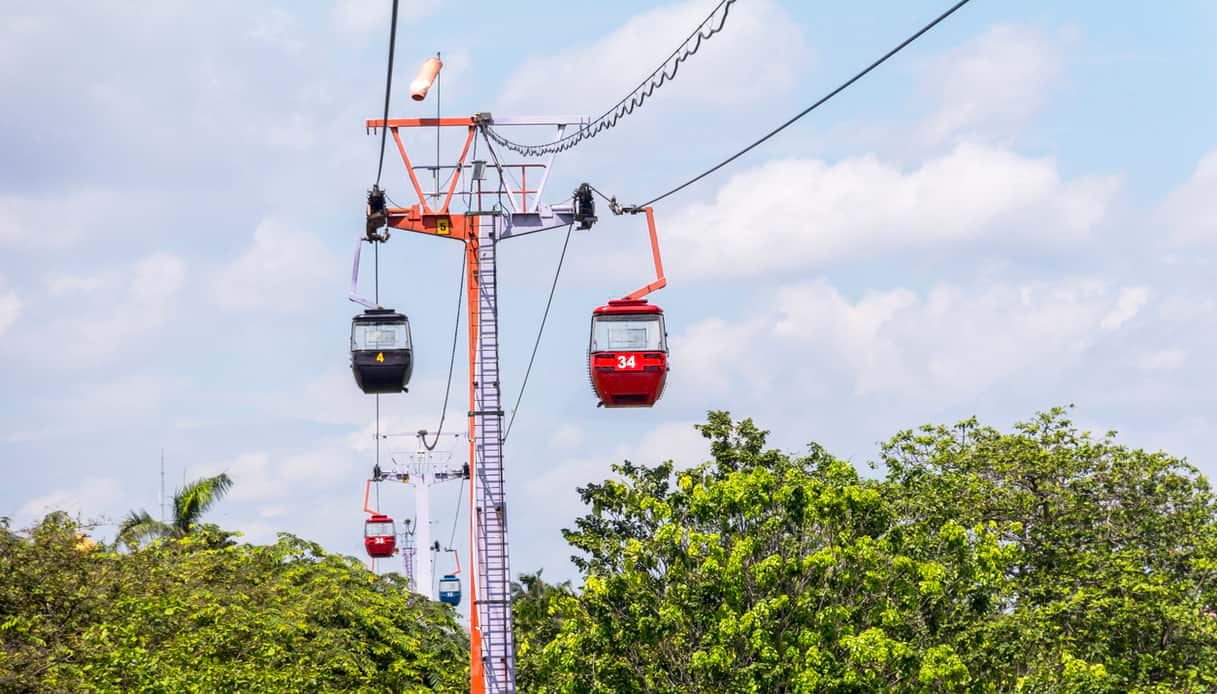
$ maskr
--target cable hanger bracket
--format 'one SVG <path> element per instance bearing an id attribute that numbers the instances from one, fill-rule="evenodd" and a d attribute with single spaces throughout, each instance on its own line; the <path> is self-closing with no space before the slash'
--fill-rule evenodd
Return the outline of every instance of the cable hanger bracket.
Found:
<path id="1" fill-rule="evenodd" d="M 384 191 L 374 184 L 367 194 L 366 223 L 365 239 L 370 243 L 379 242 L 386 242 L 391 234 L 387 228 L 388 220 L 386 209 L 386 196 Z"/>

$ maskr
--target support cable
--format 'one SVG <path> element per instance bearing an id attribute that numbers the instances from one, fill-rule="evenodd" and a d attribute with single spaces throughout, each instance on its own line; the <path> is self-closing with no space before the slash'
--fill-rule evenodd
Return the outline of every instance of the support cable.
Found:
<path id="1" fill-rule="evenodd" d="M 465 269 L 465 259 L 462 253 L 460 279 L 458 286 L 458 300 L 456 306 L 452 344 L 445 394 L 439 425 L 430 444 L 426 441 L 426 432 L 422 432 L 422 442 L 426 450 L 433 451 L 437 445 L 443 429 L 450 396 L 461 316 L 462 296 L 464 291 Z"/>
<path id="2" fill-rule="evenodd" d="M 447 546 L 450 550 L 452 548 L 459 519 L 462 499 L 463 501 L 463 492 L 466 485 L 461 483 L 459 486 L 458 499 L 449 542 Z"/>
<path id="3" fill-rule="evenodd" d="M 375 417 L 376 423 L 375 446 L 376 458 L 375 462 L 378 470 L 380 465 L 381 441 L 381 431 L 380 426 L 381 422 L 380 411 L 380 393 L 374 394 L 375 400 Z M 379 308 L 379 243 L 373 241 L 374 253 L 374 301 Z M 378 480 L 377 485 L 377 507 L 378 513 L 380 508 L 379 501 L 379 490 L 380 488 Z"/>
<path id="4" fill-rule="evenodd" d="M 425 449 L 429 451 L 434 450 L 442 433 L 450 396 L 461 314 L 462 296 L 465 290 L 465 258 L 462 252 L 461 261 L 461 277 L 458 286 L 458 297 L 452 347 L 450 357 L 444 401 L 441 412 L 440 422 L 432 442 L 428 444 L 424 433 L 422 440 Z M 465 210 L 467 218 L 470 211 L 473 186 L 472 178 L 469 182 L 468 195 L 465 196 Z M 474 144 L 474 155 L 476 158 L 477 148 L 477 141 L 475 137 Z M 463 175 L 459 166 L 453 175 Z"/>
<path id="5" fill-rule="evenodd" d="M 568 228 L 559 260 L 555 273 L 540 326 L 525 375 L 506 429 L 501 440 L 506 441 L 511 431 L 514 422 L 537 354 L 553 299 L 574 225 L 572 220 Z"/>
<path id="6" fill-rule="evenodd" d="M 537 156 L 569 150 L 581 142 L 615 126 L 619 121 L 636 110 L 659 88 L 676 77 L 680 65 L 698 51 L 703 41 L 711 38 L 724 28 L 732 5 L 737 0 L 721 0 L 714 9 L 673 52 L 652 73 L 608 111 L 573 133 L 549 143 L 538 145 L 523 145 L 510 140 L 488 127 L 486 129 L 489 135 L 495 142 L 524 156 Z M 711 22 L 722 10 L 722 15 L 715 27 Z"/>
<path id="7" fill-rule="evenodd" d="M 652 205 L 684 189 L 726 166 L 771 138 L 852 85 L 970 2 L 972 0 L 960 0 L 956 4 L 849 79 L 820 99 L 762 137 L 714 166 L 668 191 L 634 207 L 638 209 Z"/>
<path id="8" fill-rule="evenodd" d="M 398 11 L 398 0 L 393 0 L 392 7 L 390 36 L 384 106 L 384 114 L 382 122 L 380 151 L 376 183 L 376 187 L 379 188 L 383 167 L 384 156 L 386 144 L 388 116 L 389 112 L 394 57 L 395 41 Z"/>

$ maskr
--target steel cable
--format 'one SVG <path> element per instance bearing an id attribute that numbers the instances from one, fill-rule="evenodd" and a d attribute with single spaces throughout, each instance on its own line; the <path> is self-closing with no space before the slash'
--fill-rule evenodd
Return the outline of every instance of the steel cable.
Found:
<path id="1" fill-rule="evenodd" d="M 574 224 L 572 220 L 568 228 L 545 308 L 539 330 L 519 393 L 506 429 L 501 440 L 506 441 L 513 425 L 537 354 L 553 299 L 573 228 Z"/>
<path id="2" fill-rule="evenodd" d="M 451 386 L 458 340 L 461 313 L 462 297 L 464 291 L 465 269 L 465 259 L 462 253 L 460 279 L 458 286 L 458 300 L 456 306 L 452 344 L 446 387 L 439 425 L 432 442 L 428 444 L 424 433 L 422 437 L 422 442 L 427 451 L 434 450 L 442 433 L 451 391 Z"/>
<path id="3" fill-rule="evenodd" d="M 647 207 L 676 193 L 708 176 L 734 161 L 771 138 L 852 85 L 970 2 L 972 0 L 960 0 L 960 1 L 858 73 L 823 97 L 756 141 L 721 162 L 674 188 L 644 203 L 634 206 L 636 208 Z"/>
<path id="4" fill-rule="evenodd" d="M 384 107 L 383 125 L 381 129 L 381 136 L 380 151 L 376 183 L 377 188 L 381 180 L 388 127 L 387 126 L 390 103 L 395 44 L 395 39 L 398 11 L 398 0 L 393 0 L 392 7 L 390 36 Z"/>
<path id="5" fill-rule="evenodd" d="M 730 6 L 738 0 L 721 0 L 714 9 L 675 50 L 652 73 L 608 111 L 573 133 L 549 143 L 538 145 L 525 145 L 514 142 L 499 134 L 491 127 L 483 128 L 488 136 L 498 144 L 524 156 L 537 156 L 565 151 L 572 148 L 581 142 L 615 126 L 622 118 L 633 113 L 659 88 L 675 78 L 681 64 L 698 52 L 703 41 L 710 39 L 723 29 L 730 13 Z M 716 26 L 707 27 L 721 9 L 722 15 Z"/>

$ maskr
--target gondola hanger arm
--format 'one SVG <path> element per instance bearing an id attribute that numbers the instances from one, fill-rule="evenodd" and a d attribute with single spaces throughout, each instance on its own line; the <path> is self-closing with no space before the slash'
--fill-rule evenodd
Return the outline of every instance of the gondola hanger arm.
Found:
<path id="1" fill-rule="evenodd" d="M 666 286 L 666 279 L 663 268 L 652 207 L 648 206 L 640 208 L 636 207 L 622 208 L 616 205 L 614 201 L 611 207 L 613 211 L 619 214 L 623 212 L 633 214 L 641 212 L 645 213 L 650 239 L 656 275 L 655 281 L 623 297 L 626 300 L 636 300 L 641 299 L 650 293 Z M 622 212 L 617 212 L 618 208 Z"/>
<path id="2" fill-rule="evenodd" d="M 373 515 L 377 515 L 379 512 L 368 507 L 370 488 L 373 480 L 367 480 L 365 486 L 365 493 L 363 507 L 364 505 L 364 512 Z"/>
<path id="3" fill-rule="evenodd" d="M 358 281 L 362 243 L 367 242 L 374 243 L 379 241 L 377 240 L 370 241 L 365 237 L 361 236 L 356 238 L 356 243 L 351 278 L 350 288 L 348 294 L 348 299 L 352 302 L 356 303 L 368 309 L 376 309 L 381 307 L 378 303 L 370 301 L 358 294 Z M 383 237 L 387 238 L 388 234 L 386 230 Z"/>

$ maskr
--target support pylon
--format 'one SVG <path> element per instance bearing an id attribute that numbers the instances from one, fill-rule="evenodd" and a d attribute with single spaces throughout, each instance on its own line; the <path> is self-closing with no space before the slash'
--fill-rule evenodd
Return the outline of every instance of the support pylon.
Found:
<path id="1" fill-rule="evenodd" d="M 554 155 L 540 162 L 504 163 L 485 132 L 485 127 L 554 125 L 560 138 L 568 127 L 587 124 L 587 118 L 495 118 L 485 112 L 468 118 L 373 119 L 366 122 L 368 129 L 388 128 L 406 167 L 409 181 L 420 202 L 409 207 L 377 210 L 375 223 L 398 229 L 461 241 L 465 244 L 468 319 L 469 409 L 468 413 L 470 486 L 471 693 L 475 694 L 515 694 L 515 659 L 512 623 L 510 565 L 504 467 L 502 391 L 498 347 L 497 244 L 512 237 L 580 222 L 580 228 L 589 228 L 596 218 L 570 202 L 552 206 L 541 203 Z M 468 131 L 457 164 L 426 168 L 452 171 L 450 182 L 434 191 L 424 191 L 398 131 L 408 128 L 461 127 Z M 479 135 L 489 158 L 465 164 L 472 145 Z M 463 195 L 469 209 L 461 215 L 449 211 L 453 198 Z M 483 187 L 483 171 L 497 179 L 497 185 Z M 474 174 L 466 191 L 460 185 L 467 172 Z M 440 203 L 432 209 L 429 199 Z"/>

